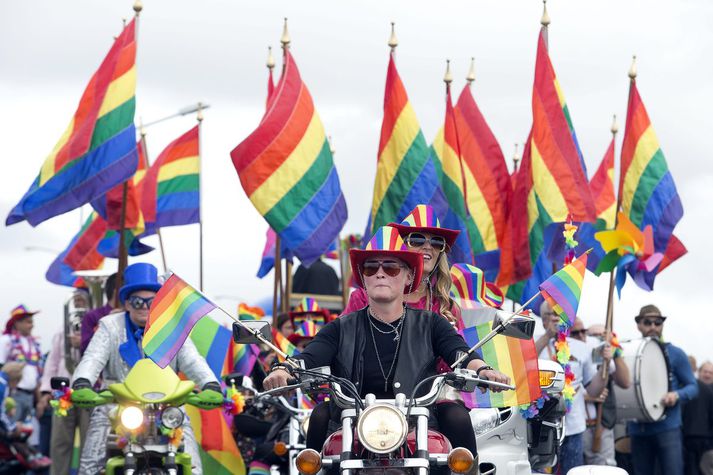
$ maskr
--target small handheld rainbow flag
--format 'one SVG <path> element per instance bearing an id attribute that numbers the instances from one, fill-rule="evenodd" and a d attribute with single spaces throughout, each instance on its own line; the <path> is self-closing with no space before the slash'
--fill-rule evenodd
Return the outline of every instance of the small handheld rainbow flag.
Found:
<path id="1" fill-rule="evenodd" d="M 299 350 L 284 336 L 273 328 L 272 331 L 274 344 L 290 357 L 299 354 Z M 278 360 L 283 361 L 282 357 L 278 355 Z"/>
<path id="2" fill-rule="evenodd" d="M 151 306 L 142 344 L 145 355 L 151 359 L 162 368 L 165 368 L 181 348 L 192 329 L 199 319 L 217 307 L 198 291 L 185 282 L 174 273 L 163 285 L 157 294 Z"/>
<path id="3" fill-rule="evenodd" d="M 577 313 L 587 261 L 588 255 L 587 253 L 576 259 L 551 276 L 539 286 L 542 295 L 552 308 L 562 319 L 566 319 L 569 323 L 569 326 L 573 325 Z"/>

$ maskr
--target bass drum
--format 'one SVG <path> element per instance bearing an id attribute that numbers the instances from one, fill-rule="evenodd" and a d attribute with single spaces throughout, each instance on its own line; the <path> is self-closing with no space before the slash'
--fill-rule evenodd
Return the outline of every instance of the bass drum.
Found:
<path id="1" fill-rule="evenodd" d="M 622 356 L 628 367 L 631 375 L 631 386 L 625 390 L 613 384 L 617 406 L 617 421 L 631 420 L 641 422 L 656 422 L 662 418 L 665 410 L 661 400 L 668 391 L 669 384 L 668 377 L 668 364 L 661 343 L 648 337 L 620 342 L 623 352 Z"/>

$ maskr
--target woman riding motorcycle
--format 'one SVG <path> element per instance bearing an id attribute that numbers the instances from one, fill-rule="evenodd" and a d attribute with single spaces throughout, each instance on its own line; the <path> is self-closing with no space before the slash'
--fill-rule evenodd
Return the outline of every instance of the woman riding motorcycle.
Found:
<path id="1" fill-rule="evenodd" d="M 296 359 L 304 361 L 306 369 L 330 365 L 332 374 L 354 381 L 362 397 L 371 392 L 378 398 L 393 399 L 396 393 L 403 393 L 409 396 L 418 382 L 436 373 L 436 363 L 438 356 L 451 363 L 463 352 L 468 351 L 468 346 L 449 322 L 433 312 L 413 309 L 404 305 L 404 296 L 413 290 L 414 282 L 421 282 L 423 259 L 420 253 L 408 250 L 396 228 L 385 226 L 377 231 L 364 250 L 350 249 L 350 260 L 358 285 L 364 289 L 368 298 L 368 306 L 344 316 L 326 325 Z M 476 455 L 476 441 L 468 411 L 460 402 L 442 401 L 433 409 L 441 430 L 454 446 L 465 447 Z M 320 451 L 327 435 L 329 420 L 339 420 L 339 409 L 328 401 L 317 406 L 311 415 L 307 437 L 307 447 Z M 463 362 L 481 377 L 498 382 L 509 383 L 508 377 L 494 370 L 476 355 L 472 355 Z M 289 364 L 275 365 L 263 384 L 267 390 L 284 386 L 291 377 Z"/>

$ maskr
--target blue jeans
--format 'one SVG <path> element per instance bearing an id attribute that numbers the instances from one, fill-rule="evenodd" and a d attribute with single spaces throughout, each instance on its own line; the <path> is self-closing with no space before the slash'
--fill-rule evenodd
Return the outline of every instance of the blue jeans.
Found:
<path id="1" fill-rule="evenodd" d="M 559 466 L 560 474 L 565 475 L 572 468 L 579 466 L 584 465 L 583 438 L 583 434 L 581 433 L 565 437 L 560 448 L 558 466 Z"/>
<path id="2" fill-rule="evenodd" d="M 661 473 L 668 475 L 683 475 L 683 458 L 682 435 L 680 428 L 674 429 L 651 435 L 642 436 L 638 435 L 631 438 L 631 457 L 635 475 L 649 475 L 654 474 L 656 465 L 658 465 Z"/>

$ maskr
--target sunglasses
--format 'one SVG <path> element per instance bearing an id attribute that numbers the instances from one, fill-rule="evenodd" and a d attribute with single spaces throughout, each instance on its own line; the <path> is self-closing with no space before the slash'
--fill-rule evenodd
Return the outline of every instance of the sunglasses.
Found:
<path id="1" fill-rule="evenodd" d="M 643 319 L 639 322 L 643 325 L 648 327 L 649 326 L 653 326 L 651 325 L 658 327 L 664 324 L 664 319 L 656 319 L 652 320 L 648 319 Z"/>
<path id="2" fill-rule="evenodd" d="M 430 243 L 431 247 L 439 251 L 444 251 L 446 248 L 446 241 L 443 237 L 439 236 L 433 236 L 428 238 L 424 235 L 420 233 L 413 232 L 406 236 L 405 242 L 409 248 L 419 248 L 424 246 L 427 242 Z"/>
<path id="3" fill-rule="evenodd" d="M 586 334 L 587 329 L 577 329 L 579 330 L 574 330 L 570 331 L 570 335 L 575 336 L 579 335 Z"/>
<path id="4" fill-rule="evenodd" d="M 149 309 L 155 297 L 144 298 L 139 296 L 131 296 L 127 299 L 129 304 L 133 309 L 138 310 L 145 308 Z"/>
<path id="5" fill-rule="evenodd" d="M 325 319 L 324 315 L 296 315 L 293 319 L 295 324 L 300 325 L 307 321 L 311 321 L 318 325 L 325 325 Z"/>
<path id="6" fill-rule="evenodd" d="M 398 276 L 404 266 L 404 265 L 398 262 L 394 261 L 372 261 L 374 260 L 364 262 L 363 267 L 363 275 L 369 277 L 375 275 L 378 271 L 381 267 L 387 275 L 393 277 Z"/>

